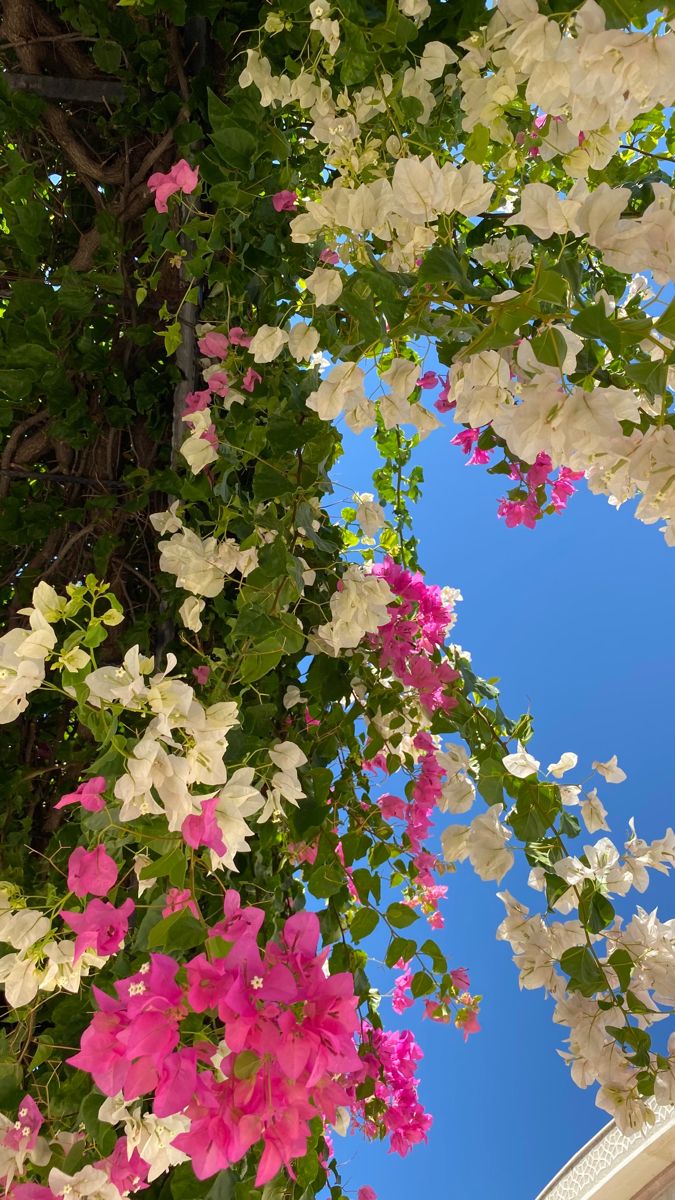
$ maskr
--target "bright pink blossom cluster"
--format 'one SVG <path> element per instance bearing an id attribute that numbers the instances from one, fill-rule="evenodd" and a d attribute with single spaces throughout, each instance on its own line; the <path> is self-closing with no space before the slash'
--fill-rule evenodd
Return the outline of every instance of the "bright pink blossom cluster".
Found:
<path id="1" fill-rule="evenodd" d="M 574 483 L 583 477 L 584 472 L 575 472 L 566 467 L 561 467 L 555 479 L 551 477 L 552 461 L 548 453 L 540 452 L 532 466 L 525 473 L 514 463 L 509 475 L 527 488 L 527 494 L 520 498 L 499 500 L 498 516 L 505 518 L 508 527 L 515 527 L 522 524 L 531 529 L 535 527 L 536 521 L 542 517 L 544 507 L 551 506 L 556 513 L 564 510 L 570 497 L 575 491 Z M 546 491 L 550 488 L 550 496 Z"/>
<path id="2" fill-rule="evenodd" d="M 373 567 L 373 574 L 383 577 L 397 598 L 397 602 L 389 606 L 390 620 L 371 637 L 371 644 L 377 649 L 381 665 L 389 669 L 403 685 L 418 691 L 421 704 L 431 713 L 441 708 L 447 711 L 456 706 L 456 700 L 447 694 L 447 687 L 459 678 L 458 673 L 433 653 L 444 643 L 448 631 L 455 619 L 452 609 L 442 598 L 441 589 L 434 585 L 427 585 L 420 573 L 411 573 L 388 558 Z"/>
<path id="3" fill-rule="evenodd" d="M 316 914 L 305 912 L 287 918 L 279 937 L 261 949 L 257 940 L 265 915 L 258 907 L 241 908 L 239 895 L 230 889 L 224 896 L 224 919 L 211 928 L 207 951 L 189 960 L 183 972 L 174 957 L 155 952 L 138 972 L 115 983 L 116 997 L 93 988 L 98 1007 L 70 1064 L 88 1073 L 102 1093 L 132 1102 L 149 1096 L 153 1113 L 161 1119 L 180 1112 L 190 1120 L 190 1129 L 176 1136 L 172 1144 L 188 1155 L 197 1178 L 204 1179 L 236 1163 L 255 1146 L 261 1149 L 255 1186 L 265 1185 L 284 1165 L 294 1178 L 293 1162 L 306 1154 L 312 1120 L 319 1117 L 325 1125 L 336 1122 L 340 1106 L 352 1111 L 368 1137 L 391 1136 L 391 1149 L 403 1154 L 425 1137 L 431 1120 L 419 1104 L 414 1071 L 421 1052 L 408 1032 L 389 1034 L 367 1028 L 360 1056 L 356 1038 L 360 1028 L 352 974 L 326 974 L 327 949 L 318 952 L 319 924 Z M 135 1152 L 129 1159 L 125 1139 L 121 1137 L 110 1156 L 98 1163 L 122 1192 L 144 1188 L 149 1165 Z M 182 1022 L 192 1014 L 203 1014 L 211 1022 L 200 1039 L 182 1042 Z M 356 1087 L 370 1076 L 377 1104 L 373 1112 L 372 1097 L 356 1100 Z"/>
<path id="4" fill-rule="evenodd" d="M 61 798 L 55 805 L 55 809 L 61 809 L 73 804 L 80 804 L 86 811 L 93 812 L 102 811 L 105 807 L 105 800 L 102 795 L 106 787 L 106 779 L 102 776 L 95 776 L 81 783 L 74 792 L 65 794 Z"/>
<path id="5" fill-rule="evenodd" d="M 369 1029 L 366 1034 L 367 1039 L 364 1059 L 370 1075 L 375 1081 L 375 1096 L 383 1110 L 379 1120 L 390 1137 L 390 1151 L 405 1156 L 415 1145 L 428 1140 L 427 1136 L 432 1120 L 419 1101 L 415 1071 L 423 1054 L 410 1031 L 388 1031 Z M 377 1125 L 368 1114 L 364 1102 L 357 1102 L 353 1109 L 356 1121 L 368 1137 L 378 1137 Z"/>
<path id="6" fill-rule="evenodd" d="M 460 447 L 464 453 L 472 456 L 467 459 L 467 465 L 485 465 L 490 462 L 491 451 L 478 448 L 477 444 L 482 432 L 480 428 L 466 428 L 461 431 L 450 440 L 451 445 Z"/>
<path id="7" fill-rule="evenodd" d="M 115 984 L 116 999 L 94 989 L 99 1009 L 83 1036 L 80 1050 L 69 1062 L 90 1074 L 104 1095 L 122 1094 L 127 1102 L 152 1093 L 152 1111 L 161 1118 L 182 1111 L 190 1118 L 190 1130 L 177 1136 L 175 1146 L 188 1154 L 198 1178 L 206 1178 L 240 1160 L 256 1144 L 263 1143 L 255 1186 L 264 1185 L 284 1164 L 292 1174 L 292 1160 L 305 1155 L 313 1117 L 334 1122 L 338 1107 L 352 1104 L 354 1086 L 365 1074 L 354 1040 L 358 1025 L 352 975 L 343 973 L 328 976 L 323 972 L 328 950 L 317 953 L 319 923 L 315 913 L 300 913 L 287 919 L 279 940 L 270 942 L 261 953 L 257 938 L 265 914 L 258 908 L 241 909 L 238 894 L 229 890 L 224 901 L 225 917 L 210 932 L 231 945 L 228 953 L 219 957 L 222 942 L 212 944 L 214 953 L 198 955 L 187 964 L 185 985 L 177 981 L 179 964 L 169 956 L 153 953 L 148 964 L 135 974 Z M 227 1048 L 222 1058 L 217 1045 L 205 1040 L 193 1045 L 181 1045 L 181 1021 L 190 1013 L 207 1013 L 220 1021 Z"/>
<path id="8" fill-rule="evenodd" d="M 16 1121 L 5 1130 L 0 1140 L 0 1145 L 14 1152 L 19 1155 L 26 1154 L 35 1147 L 40 1130 L 43 1123 L 43 1118 L 37 1105 L 30 1095 L 26 1095 L 19 1104 Z"/>
<path id="9" fill-rule="evenodd" d="M 422 706 L 432 713 L 439 709 L 450 710 L 458 703 L 447 691 L 460 676 L 438 653 L 455 618 L 452 608 L 444 601 L 440 587 L 427 585 L 419 573 L 414 574 L 400 567 L 387 558 L 372 571 L 386 580 L 397 599 L 389 608 L 390 620 L 373 635 L 371 642 L 378 652 L 380 664 L 391 671 L 401 683 L 417 692 Z M 415 736 L 414 745 L 419 754 L 419 765 L 409 802 L 387 793 L 377 801 L 385 819 L 404 819 L 409 847 L 416 870 L 415 893 L 408 903 L 421 905 L 434 928 L 442 927 L 443 923 L 437 904 L 448 890 L 437 883 L 433 873 L 439 862 L 423 845 L 433 825 L 432 815 L 441 792 L 444 772 L 438 762 L 435 742 L 428 733 L 421 731 Z M 386 759 L 382 754 L 366 767 L 380 766 L 386 771 Z"/>
<path id="10" fill-rule="evenodd" d="M 167 212 L 169 197 L 179 191 L 189 194 L 193 192 L 197 186 L 199 177 L 199 168 L 192 168 L 186 160 L 182 159 L 171 167 L 168 173 L 156 172 L 147 179 L 147 188 L 155 193 L 154 198 L 156 210 L 161 213 Z"/>
<path id="11" fill-rule="evenodd" d="M 453 994 L 437 1000 L 426 999 L 424 1016 L 441 1023 L 449 1023 L 452 1018 L 456 1026 L 461 1029 L 465 1043 L 471 1034 L 479 1032 L 481 1028 L 478 1018 L 479 997 L 472 996 L 469 991 L 470 983 L 468 971 L 464 968 L 458 968 L 448 972 L 454 990 Z M 453 1016 L 453 1006 L 456 1010 Z"/>
<path id="12" fill-rule="evenodd" d="M 209 369 L 205 376 L 206 387 L 187 394 L 184 399 L 183 418 L 188 425 L 194 426 L 195 422 L 189 420 L 194 413 L 209 411 L 215 397 L 227 398 L 231 389 L 231 376 L 221 365 L 214 369 Z M 223 363 L 232 347 L 248 349 L 253 339 L 241 326 L 231 326 L 226 334 L 211 329 L 198 339 L 198 348 L 206 358 L 216 359 Z M 239 382 L 244 391 L 251 393 L 258 383 L 262 382 L 262 376 L 250 365 L 244 372 Z M 217 449 L 219 442 L 216 426 L 212 422 L 199 436 Z"/>
<path id="13" fill-rule="evenodd" d="M 510 498 L 501 498 L 498 503 L 498 516 L 505 519 L 508 528 L 512 528 L 521 525 L 533 529 L 547 507 L 558 513 L 564 510 L 570 497 L 575 491 L 574 483 L 583 477 L 583 472 L 575 472 L 566 467 L 561 467 L 556 477 L 552 477 L 552 461 L 549 455 L 543 451 L 538 454 L 533 465 L 524 471 L 516 462 L 511 465 L 509 476 L 521 486 L 520 494 Z M 461 448 L 464 454 L 469 455 L 466 465 L 486 465 L 490 462 L 492 450 L 479 448 L 478 442 L 484 430 L 477 427 L 463 429 L 451 439 L 450 444 Z"/>
<path id="14" fill-rule="evenodd" d="M 74 961 L 78 960 L 86 950 L 92 950 L 97 954 L 105 957 L 115 954 L 120 948 L 128 932 L 129 919 L 135 908 L 134 902 L 128 897 L 118 909 L 109 902 L 98 899 L 91 900 L 81 913 L 61 910 L 60 914 L 64 921 L 76 934 L 75 942 Z"/>

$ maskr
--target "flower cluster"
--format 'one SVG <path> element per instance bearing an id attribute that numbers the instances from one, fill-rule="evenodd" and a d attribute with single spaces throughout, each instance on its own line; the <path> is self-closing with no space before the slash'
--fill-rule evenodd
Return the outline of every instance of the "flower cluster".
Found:
<path id="1" fill-rule="evenodd" d="M 326 974 L 327 950 L 317 952 L 319 925 L 315 913 L 299 913 L 285 920 L 280 936 L 261 951 L 257 940 L 265 915 L 258 907 L 241 908 L 237 892 L 225 893 L 223 919 L 211 928 L 207 951 L 187 961 L 184 983 L 178 979 L 179 965 L 174 958 L 157 952 L 138 972 L 115 983 L 116 998 L 96 990 L 99 1008 L 82 1037 L 80 1050 L 68 1061 L 90 1075 L 98 1088 L 115 1102 L 106 1106 L 107 1119 L 131 1119 L 126 1105 L 151 1096 L 151 1117 L 160 1121 L 180 1117 L 183 1126 L 170 1141 L 174 1151 L 189 1159 L 198 1178 L 206 1178 L 239 1161 L 254 1146 L 261 1150 L 255 1186 L 266 1184 L 284 1165 L 293 1175 L 293 1161 L 306 1154 L 311 1122 L 317 1115 L 325 1125 L 337 1122 L 340 1109 L 351 1108 L 362 1117 L 368 1134 L 374 1137 L 383 1128 L 390 1135 L 392 1148 L 402 1154 L 425 1136 L 430 1120 L 419 1105 L 413 1075 L 420 1053 L 409 1033 L 387 1035 L 372 1029 L 361 1058 L 354 1039 L 359 1027 L 351 974 Z M 203 1016 L 203 1032 L 194 1042 L 181 1040 L 181 1024 L 190 1014 Z M 377 1103 L 355 1100 L 355 1086 L 368 1076 L 374 1080 Z M 132 1171 L 142 1178 L 152 1160 Z"/>
<path id="2" fill-rule="evenodd" d="M 418 1098 L 418 1084 L 414 1074 L 423 1055 L 410 1031 L 387 1031 L 372 1028 L 366 1031 L 364 1060 L 370 1077 L 375 1080 L 375 1103 L 357 1102 L 352 1109 L 356 1121 L 368 1137 L 377 1137 L 381 1125 L 389 1136 L 391 1151 L 404 1156 L 416 1145 L 425 1141 L 433 1119 L 424 1109 Z M 368 1112 L 369 1108 L 378 1114 L 377 1120 Z"/>

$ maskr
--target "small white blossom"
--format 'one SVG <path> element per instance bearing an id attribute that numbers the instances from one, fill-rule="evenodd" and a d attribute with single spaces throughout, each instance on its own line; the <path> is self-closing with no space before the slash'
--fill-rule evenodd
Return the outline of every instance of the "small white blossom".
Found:
<path id="1" fill-rule="evenodd" d="M 527 752 L 519 741 L 517 753 L 506 755 L 503 759 L 503 764 L 508 772 L 518 778 L 525 778 L 537 773 L 540 765 L 540 762 Z"/>
<path id="2" fill-rule="evenodd" d="M 613 755 L 607 762 L 602 762 L 594 761 L 592 764 L 593 769 L 603 776 L 607 783 L 620 783 L 626 780 L 626 774 L 618 765 L 617 755 Z"/>

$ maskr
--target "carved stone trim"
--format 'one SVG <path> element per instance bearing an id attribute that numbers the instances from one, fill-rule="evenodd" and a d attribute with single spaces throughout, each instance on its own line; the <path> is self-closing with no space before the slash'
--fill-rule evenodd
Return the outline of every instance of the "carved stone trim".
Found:
<path id="1" fill-rule="evenodd" d="M 539 1195 L 536 1200 L 603 1200 L 637 1200 L 645 1186 L 662 1174 L 665 1192 L 653 1194 L 656 1200 L 675 1200 L 675 1189 L 671 1184 L 670 1172 L 664 1171 L 675 1158 L 675 1108 L 651 1104 L 656 1117 L 656 1124 L 646 1131 L 625 1136 L 612 1121 L 583 1147 L 562 1169 Z"/>

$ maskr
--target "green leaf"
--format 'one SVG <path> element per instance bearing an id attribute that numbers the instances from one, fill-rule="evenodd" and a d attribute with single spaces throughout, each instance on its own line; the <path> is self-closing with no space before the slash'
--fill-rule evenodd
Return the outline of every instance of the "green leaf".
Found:
<path id="1" fill-rule="evenodd" d="M 310 892 L 317 898 L 328 898 L 338 892 L 345 882 L 344 872 L 340 864 L 322 864 L 310 874 L 307 885 Z"/>
<path id="2" fill-rule="evenodd" d="M 554 785 L 539 783 L 535 780 L 526 779 L 521 782 L 518 792 L 518 798 L 515 806 L 507 820 L 517 837 L 524 842 L 536 841 L 544 837 L 547 831 L 552 825 L 561 807 L 558 789 Z"/>
<path id="3" fill-rule="evenodd" d="M 564 277 L 556 271 L 548 269 L 542 269 L 538 274 L 529 293 L 529 297 L 533 300 L 546 302 L 561 307 L 566 307 L 568 286 Z"/>
<path id="4" fill-rule="evenodd" d="M 502 804 L 504 799 L 503 791 L 504 769 L 501 760 L 488 755 L 487 757 L 479 760 L 479 772 L 477 780 L 477 788 L 480 794 L 489 805 Z"/>
<path id="5" fill-rule="evenodd" d="M 246 1050 L 239 1053 L 234 1060 L 233 1069 L 234 1074 L 237 1079 L 242 1080 L 249 1079 L 256 1075 L 261 1065 L 261 1060 L 256 1052 L 250 1050 Z"/>
<path id="6" fill-rule="evenodd" d="M 385 962 L 388 967 L 394 967 L 396 963 L 400 960 L 407 962 L 413 957 L 417 949 L 417 944 L 413 939 L 409 939 L 397 936 L 392 939 L 387 950 L 385 958 Z"/>
<path id="7" fill-rule="evenodd" d="M 537 359 L 544 364 L 561 368 L 567 353 L 567 346 L 564 338 L 560 330 L 551 327 L 546 329 L 532 340 L 532 348 Z"/>
<path id="8" fill-rule="evenodd" d="M 445 956 L 433 940 L 429 939 L 424 942 L 420 948 L 420 952 L 431 958 L 434 971 L 440 974 L 447 972 L 447 961 Z"/>
<path id="9" fill-rule="evenodd" d="M 263 640 L 258 646 L 257 651 L 247 653 L 239 669 L 239 678 L 245 684 L 251 683 L 265 676 L 277 666 L 284 654 L 279 650 L 275 638 Z"/>
<path id="10" fill-rule="evenodd" d="M 669 304 L 659 318 L 655 321 L 655 328 L 666 337 L 671 339 L 675 339 L 675 298 Z"/>
<path id="11" fill-rule="evenodd" d="M 99 69 L 108 74 L 114 74 L 120 68 L 122 50 L 120 45 L 113 41 L 104 39 L 94 41 L 92 52 L 94 60 Z"/>
<path id="12" fill-rule="evenodd" d="M 147 942 L 149 949 L 164 948 L 170 950 L 184 950 L 191 949 L 203 943 L 205 939 L 205 927 L 187 910 L 181 910 L 158 922 L 149 932 Z"/>
<path id="13" fill-rule="evenodd" d="M 560 960 L 561 969 L 570 977 L 569 990 L 578 992 L 587 997 L 593 996 L 596 992 L 607 990 L 603 972 L 597 963 L 589 947 L 585 946 L 576 946 L 570 948 L 563 953 Z"/>
<path id="14" fill-rule="evenodd" d="M 450 247 L 437 244 L 428 250 L 417 273 L 417 279 L 420 284 L 437 282 L 454 283 L 464 292 L 476 292 L 466 273 L 460 258 Z"/>
<path id="15" fill-rule="evenodd" d="M 636 1014 L 646 1014 L 650 1013 L 654 1014 L 657 1010 L 653 1007 L 650 1007 L 642 1002 L 631 990 L 627 989 L 626 985 L 622 985 L 626 993 L 625 997 L 627 1006 L 630 1012 Z"/>
<path id="16" fill-rule="evenodd" d="M 573 814 L 563 811 L 561 814 L 559 822 L 559 832 L 563 837 L 574 838 L 578 836 L 581 832 L 581 824 L 579 818 Z"/>
<path id="17" fill-rule="evenodd" d="M 553 908 L 556 902 L 569 889 L 569 884 L 557 874 L 547 871 L 545 874 L 545 881 L 547 901 L 550 908 Z"/>
<path id="18" fill-rule="evenodd" d="M 476 124 L 464 146 L 463 154 L 465 159 L 480 164 L 484 163 L 490 141 L 490 134 L 488 129 L 480 124 Z"/>
<path id="19" fill-rule="evenodd" d="M 403 928 L 407 927 L 419 919 L 419 914 L 407 905 L 397 902 L 395 902 L 389 905 L 386 915 L 390 924 L 397 928 Z"/>
<path id="20" fill-rule="evenodd" d="M 350 925 L 350 934 L 353 941 L 357 942 L 371 934 L 378 924 L 379 919 L 379 915 L 375 909 L 369 908 L 362 908 L 357 911 Z"/>
<path id="21" fill-rule="evenodd" d="M 259 462 L 256 468 L 253 484 L 254 496 L 256 500 L 261 501 L 279 498 L 288 495 L 294 491 L 296 486 L 292 478 L 285 472 L 278 467 L 266 462 Z"/>
<path id="22" fill-rule="evenodd" d="M 628 988 L 634 967 L 634 962 L 631 956 L 625 948 L 618 948 L 608 957 L 608 962 L 615 972 L 619 981 L 619 985 L 622 992 L 626 992 Z"/>
<path id="23" fill-rule="evenodd" d="M 414 974 L 411 983 L 411 990 L 413 997 L 417 998 L 432 993 L 435 989 L 435 984 L 433 979 L 427 972 L 419 971 Z"/>
<path id="24" fill-rule="evenodd" d="M 183 887 L 187 866 L 184 849 L 184 845 L 181 840 L 181 843 L 165 854 L 142 868 L 139 878 L 143 880 L 150 880 L 163 877 L 168 875 L 172 884 L 177 887 Z"/>
<path id="25" fill-rule="evenodd" d="M 174 353 L 180 345 L 182 340 L 182 327 L 180 321 L 175 321 L 165 329 L 163 336 L 166 353 L 170 355 Z"/>
<path id="26" fill-rule="evenodd" d="M 626 367 L 626 376 L 652 396 L 660 396 L 665 393 L 667 386 L 668 363 L 664 361 L 653 361 L 631 364 Z"/>
<path id="27" fill-rule="evenodd" d="M 583 309 L 577 313 L 571 323 L 572 330 L 580 335 L 588 337 L 604 342 L 615 356 L 621 353 L 621 340 L 616 328 L 616 321 L 611 320 L 607 317 L 603 303 L 599 302 Z"/>
<path id="28" fill-rule="evenodd" d="M 8 1047 L 6 1035 L 2 1034 L 0 1040 L 0 1104 L 4 1111 L 13 1111 L 21 1097 L 23 1077 L 20 1065 L 12 1059 Z"/>
<path id="29" fill-rule="evenodd" d="M 580 922 L 591 932 L 596 934 L 611 924 L 615 916 L 615 911 L 610 901 L 600 891 L 597 884 L 590 880 L 585 880 L 578 906 Z"/>

